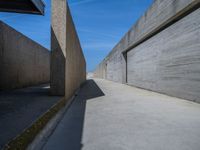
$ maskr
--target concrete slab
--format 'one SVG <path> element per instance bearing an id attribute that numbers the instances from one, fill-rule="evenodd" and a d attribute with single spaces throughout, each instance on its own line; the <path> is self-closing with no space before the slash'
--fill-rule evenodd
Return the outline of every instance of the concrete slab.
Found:
<path id="1" fill-rule="evenodd" d="M 30 126 L 33 122 L 50 108 L 57 102 L 60 100 L 60 97 L 54 96 L 53 97 L 48 95 L 49 93 L 49 85 L 40 85 L 42 86 L 38 86 L 21 89 L 17 90 L 5 91 L 0 91 L 0 149 L 9 141 L 13 138 L 17 136 L 19 134 L 25 129 Z"/>
<path id="2" fill-rule="evenodd" d="M 7 12 L 23 13 L 27 13 L 36 14 L 44 15 L 45 4 L 44 4 L 43 0 L 14 0 L 10 1 L 6 0 L 1 0 L 0 3 L 0 11 Z"/>
<path id="3" fill-rule="evenodd" d="M 89 80 L 81 89 L 74 102 L 66 113 L 54 132 L 52 134 L 43 149 L 46 150 L 56 150 L 54 149 L 64 150 L 68 149 L 73 150 L 133 150 L 200 150 L 200 132 L 199 128 L 200 120 L 200 104 L 148 91 L 104 80 L 95 79 L 95 83 L 93 80 Z"/>

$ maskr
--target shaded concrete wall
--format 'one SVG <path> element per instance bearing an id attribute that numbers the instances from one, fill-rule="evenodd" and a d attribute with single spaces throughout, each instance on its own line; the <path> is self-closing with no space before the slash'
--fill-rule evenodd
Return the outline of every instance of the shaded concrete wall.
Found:
<path id="1" fill-rule="evenodd" d="M 86 79 L 86 64 L 85 60 L 79 40 L 71 15 L 70 10 L 67 4 L 67 0 L 52 0 L 52 43 L 51 47 L 52 51 L 51 60 L 51 91 L 52 95 L 63 95 L 67 98 L 71 97 L 72 95 L 75 91 Z"/>
<path id="2" fill-rule="evenodd" d="M 27 86 L 37 85 L 43 83 L 48 83 L 50 80 L 50 52 L 45 48 L 18 32 L 9 26 L 2 22 L 0 22 L 0 89 L 6 89 L 19 88 Z"/>
<path id="3" fill-rule="evenodd" d="M 147 11 L 127 33 L 122 39 L 114 48 L 106 58 L 100 65 L 107 64 L 107 69 L 106 79 L 139 87 L 178 97 L 200 102 L 200 60 L 200 12 L 199 14 L 200 0 L 155 0 L 151 7 Z M 106 78 L 98 73 L 103 71 L 98 70 L 105 67 L 97 67 L 95 73 L 97 77 Z"/>

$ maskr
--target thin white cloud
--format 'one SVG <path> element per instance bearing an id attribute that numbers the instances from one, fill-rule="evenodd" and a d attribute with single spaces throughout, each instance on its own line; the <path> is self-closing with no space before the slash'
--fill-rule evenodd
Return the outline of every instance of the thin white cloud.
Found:
<path id="1" fill-rule="evenodd" d="M 103 50 L 108 49 L 112 49 L 113 46 L 114 48 L 115 43 L 101 43 L 95 42 L 97 43 L 91 43 L 83 44 L 83 49 L 87 49 L 90 50 L 88 49 L 99 50 L 97 49 L 101 50 L 99 49 Z"/>
<path id="2" fill-rule="evenodd" d="M 95 32 L 88 30 L 83 29 L 79 29 L 78 32 L 82 32 L 89 33 L 96 35 L 99 35 L 107 37 L 113 38 L 117 39 L 115 38 L 119 38 L 119 36 L 109 34 L 100 32 Z"/>
<path id="3" fill-rule="evenodd" d="M 92 2 L 97 0 L 82 0 L 80 1 L 70 3 L 70 6 L 75 6 L 84 4 Z"/>

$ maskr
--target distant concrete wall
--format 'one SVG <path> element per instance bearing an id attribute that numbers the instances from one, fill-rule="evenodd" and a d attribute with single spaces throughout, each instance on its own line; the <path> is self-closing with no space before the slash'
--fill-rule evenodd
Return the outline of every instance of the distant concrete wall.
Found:
<path id="1" fill-rule="evenodd" d="M 96 70 L 93 75 L 94 77 L 98 78 L 102 78 L 106 79 L 107 71 L 107 67 L 105 59 L 102 63 L 97 66 Z"/>
<path id="2" fill-rule="evenodd" d="M 95 72 L 96 77 L 106 78 L 106 79 L 139 87 L 174 96 L 194 101 L 200 102 L 200 34 L 200 0 L 155 0 L 153 4 L 149 9 L 129 31 L 115 47 L 105 59 L 97 68 Z M 107 70 L 106 75 L 102 75 L 103 70 Z M 106 69 L 101 69 L 106 67 Z"/>
<path id="3" fill-rule="evenodd" d="M 6 89 L 19 88 L 27 86 L 37 85 L 43 83 L 48 83 L 50 80 L 50 52 L 45 48 L 18 32 L 9 26 L 2 22 L 0 22 L 0 89 Z"/>
<path id="4" fill-rule="evenodd" d="M 86 79 L 86 64 L 79 40 L 71 15 L 70 10 L 67 4 L 67 0 L 52 0 L 52 36 L 51 34 L 52 39 L 52 43 L 51 47 L 52 51 L 51 60 L 51 91 L 52 95 L 63 95 L 67 98 L 71 97 L 72 95 L 75 91 Z"/>

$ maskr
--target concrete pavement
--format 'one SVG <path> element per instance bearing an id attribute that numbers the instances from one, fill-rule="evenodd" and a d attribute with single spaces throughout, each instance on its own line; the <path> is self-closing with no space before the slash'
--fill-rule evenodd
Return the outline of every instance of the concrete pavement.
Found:
<path id="1" fill-rule="evenodd" d="M 62 150 L 143 150 L 200 150 L 200 104 L 148 91 L 109 81 L 98 79 L 88 81 L 81 89 L 77 97 L 60 122 L 55 130 L 49 138 L 43 149 L 46 150 L 53 150 L 57 149 Z"/>
<path id="2" fill-rule="evenodd" d="M 28 127 L 37 119 L 61 99 L 61 97 L 55 96 L 50 96 L 49 93 L 49 85 L 40 85 L 42 86 L 37 86 L 20 89 L 14 90 L 4 91 L 0 91 L 0 149 L 8 142 L 14 138 L 18 135 L 22 133 L 22 131 Z"/>

